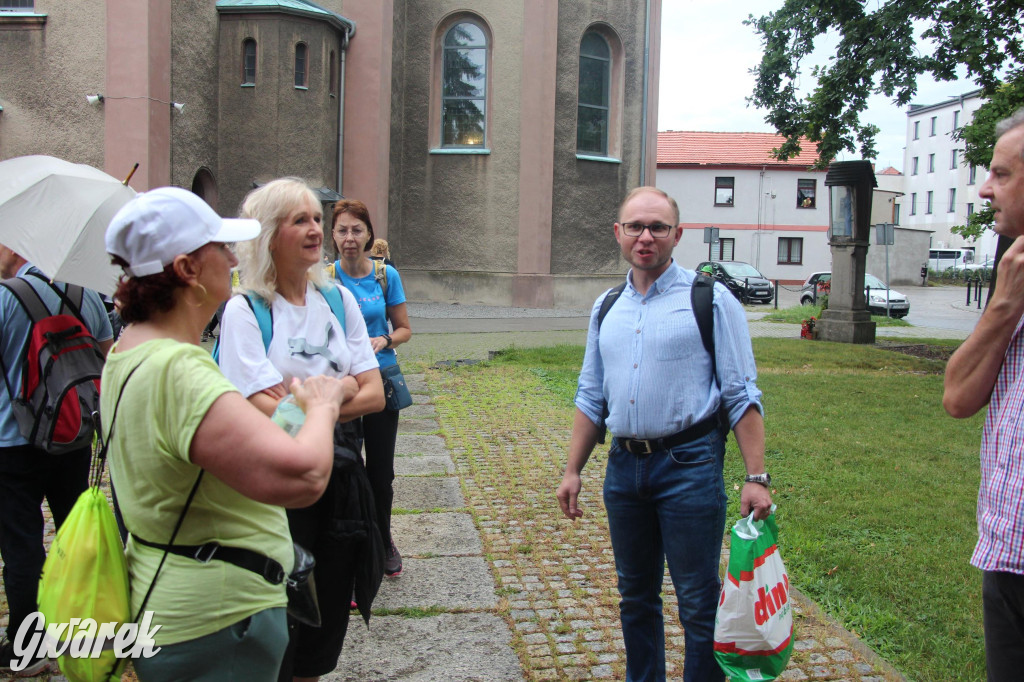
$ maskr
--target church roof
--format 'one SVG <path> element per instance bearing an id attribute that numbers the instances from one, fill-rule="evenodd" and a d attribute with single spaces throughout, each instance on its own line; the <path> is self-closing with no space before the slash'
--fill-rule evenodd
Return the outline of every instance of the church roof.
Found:
<path id="1" fill-rule="evenodd" d="M 216 5 L 217 11 L 223 13 L 257 13 L 276 12 L 324 20 L 333 25 L 337 28 L 350 34 L 355 31 L 355 22 L 335 12 L 326 9 L 308 0 L 217 0 Z"/>

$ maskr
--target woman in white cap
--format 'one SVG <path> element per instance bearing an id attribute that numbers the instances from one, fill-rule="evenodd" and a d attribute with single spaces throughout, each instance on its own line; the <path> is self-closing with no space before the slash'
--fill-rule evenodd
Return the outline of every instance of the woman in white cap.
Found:
<path id="1" fill-rule="evenodd" d="M 201 332 L 216 309 L 230 294 L 231 269 L 238 263 L 228 243 L 255 238 L 260 228 L 256 221 L 222 219 L 197 196 L 180 188 L 160 188 L 139 195 L 117 212 L 106 233 L 106 249 L 124 270 L 116 296 L 126 328 L 108 357 L 102 378 L 102 414 L 110 445 L 111 476 L 130 536 L 127 547 L 133 614 L 142 606 L 154 613 L 156 656 L 133 661 L 140 680 L 274 680 L 287 645 L 286 594 L 281 575 L 291 571 L 294 553 L 283 507 L 309 505 L 323 493 L 332 468 L 332 430 L 343 404 L 357 393 L 355 380 L 317 377 L 289 385 L 305 412 L 305 423 L 294 439 L 247 401 L 223 375 L 200 343 Z M 221 546 L 209 561 L 196 560 L 194 549 L 214 541 Z M 254 557 L 276 571 L 256 572 L 250 560 Z"/>
<path id="2" fill-rule="evenodd" d="M 356 299 L 347 290 L 324 277 L 322 261 L 323 232 L 321 204 L 304 180 L 282 177 L 250 192 L 243 201 L 240 215 L 260 221 L 260 236 L 238 246 L 242 288 L 247 294 L 230 299 L 222 321 L 219 356 L 224 374 L 258 407 L 270 415 L 276 408 L 290 379 L 325 374 L 338 377 L 351 375 L 359 385 L 358 393 L 343 406 L 334 444 L 349 454 L 353 463 L 359 460 L 359 417 L 384 409 L 384 393 L 376 358 Z M 322 498 L 309 507 L 288 509 L 289 524 L 294 540 L 312 551 L 317 560 L 315 574 L 322 622 L 319 628 L 299 623 L 290 623 L 290 644 L 278 680 L 314 680 L 336 668 L 347 630 L 351 597 L 362 547 L 343 552 L 331 532 L 339 502 L 346 497 L 348 477 L 339 470 Z M 364 616 L 369 617 L 369 604 L 363 603 Z"/>

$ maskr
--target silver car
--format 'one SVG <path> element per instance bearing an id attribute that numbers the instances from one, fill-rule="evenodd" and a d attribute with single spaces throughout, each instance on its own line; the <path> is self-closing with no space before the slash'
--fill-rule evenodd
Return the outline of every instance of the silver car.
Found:
<path id="1" fill-rule="evenodd" d="M 865 291 L 869 313 L 876 315 L 887 315 L 887 308 L 889 316 L 896 318 L 906 317 L 910 310 L 909 301 L 905 295 L 893 289 L 887 289 L 886 284 L 871 274 L 865 274 Z M 816 301 L 815 290 L 818 297 L 827 293 L 831 277 L 831 272 L 817 272 L 808 277 L 801 289 L 800 302 L 804 305 L 810 305 Z"/>

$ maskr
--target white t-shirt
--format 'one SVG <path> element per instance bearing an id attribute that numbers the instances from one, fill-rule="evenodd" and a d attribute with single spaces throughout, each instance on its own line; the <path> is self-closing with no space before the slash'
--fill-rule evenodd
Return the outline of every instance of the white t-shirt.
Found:
<path id="1" fill-rule="evenodd" d="M 273 335 L 269 349 L 265 350 L 256 317 L 243 296 L 237 294 L 228 302 L 221 324 L 219 360 L 222 373 L 247 397 L 281 382 L 287 390 L 293 376 L 301 379 L 322 374 L 339 377 L 358 374 L 378 367 L 359 307 L 351 293 L 335 283 L 329 284 L 341 290 L 345 312 L 345 333 L 323 295 L 311 283 L 307 283 L 305 306 L 295 306 L 277 295 L 272 303 Z M 317 351 L 324 346 L 327 352 Z"/>

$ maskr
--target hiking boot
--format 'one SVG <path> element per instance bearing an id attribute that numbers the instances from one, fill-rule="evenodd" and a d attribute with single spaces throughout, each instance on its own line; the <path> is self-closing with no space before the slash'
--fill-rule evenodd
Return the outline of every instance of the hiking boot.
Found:
<path id="1" fill-rule="evenodd" d="M 10 673 L 17 677 L 29 677 L 37 675 L 49 668 L 49 660 L 45 657 L 34 657 L 29 660 L 26 667 L 16 672 L 12 670 L 11 663 L 20 663 L 21 657 L 15 655 L 13 643 L 9 641 L 6 637 L 0 638 L 0 674 Z"/>
<path id="2" fill-rule="evenodd" d="M 384 572 L 387 577 L 395 578 L 401 575 L 403 569 L 402 558 L 392 539 L 386 551 L 386 555 L 384 567 Z"/>

